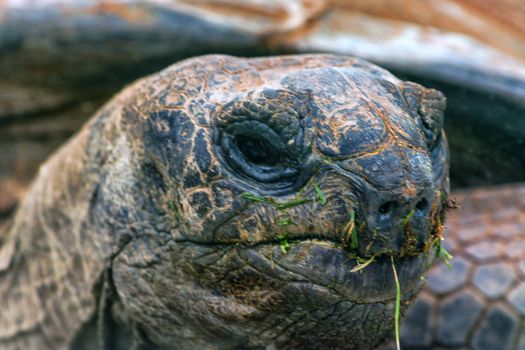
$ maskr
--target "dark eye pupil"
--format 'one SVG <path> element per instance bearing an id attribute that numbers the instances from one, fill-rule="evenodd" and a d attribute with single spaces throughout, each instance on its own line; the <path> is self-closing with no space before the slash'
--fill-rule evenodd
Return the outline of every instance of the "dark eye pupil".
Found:
<path id="1" fill-rule="evenodd" d="M 237 146 L 246 159 L 255 164 L 260 165 L 273 165 L 277 164 L 280 160 L 279 155 L 275 153 L 272 149 L 271 145 L 269 145 L 267 141 L 259 139 L 255 137 L 242 137 L 237 140 Z"/>

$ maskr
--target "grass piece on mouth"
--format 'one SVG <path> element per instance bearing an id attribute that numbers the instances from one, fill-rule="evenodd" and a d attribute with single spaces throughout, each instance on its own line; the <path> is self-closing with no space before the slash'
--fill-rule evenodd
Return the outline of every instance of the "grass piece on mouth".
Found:
<path id="1" fill-rule="evenodd" d="M 254 195 L 256 194 L 248 193 L 248 192 L 242 194 L 242 197 L 247 200 L 252 201 L 264 203 L 270 203 L 274 202 L 270 199 L 265 197 Z"/>
<path id="2" fill-rule="evenodd" d="M 284 235 L 280 235 L 277 237 L 279 240 L 279 245 L 281 250 L 283 254 L 285 254 L 289 251 L 290 247 L 290 245 L 286 236 Z"/>
<path id="3" fill-rule="evenodd" d="M 351 269 L 350 272 L 356 272 L 361 271 L 375 261 L 375 256 L 372 256 L 370 259 L 366 260 L 362 258 L 358 257 L 356 259 L 358 263 L 358 265 Z"/>
<path id="4" fill-rule="evenodd" d="M 395 334 L 396 344 L 397 350 L 400 350 L 400 336 L 399 329 L 400 307 L 401 295 L 399 279 L 398 278 L 396 269 L 393 256 L 391 256 L 391 261 L 394 278 L 396 286 L 396 290 L 395 313 L 395 318 L 394 316 L 395 324 Z"/>
<path id="5" fill-rule="evenodd" d="M 442 241 L 444 241 L 444 237 L 443 233 L 444 231 L 444 227 L 441 223 L 440 217 L 438 217 L 433 240 L 432 241 L 432 246 L 435 247 L 435 257 L 443 259 L 444 262 L 450 270 L 454 269 L 450 262 L 453 257 L 442 245 Z"/>
<path id="6" fill-rule="evenodd" d="M 293 220 L 291 218 L 287 217 L 286 217 L 278 220 L 277 224 L 280 226 L 284 226 L 291 225 L 295 224 Z"/>
<path id="7" fill-rule="evenodd" d="M 172 211 L 174 212 L 176 218 L 179 219 L 179 213 L 176 204 L 174 200 L 170 200 L 168 203 L 168 208 Z"/>
<path id="8" fill-rule="evenodd" d="M 324 206 L 326 203 L 327 202 L 326 197 L 320 188 L 317 184 L 314 184 L 314 188 L 317 195 L 317 199 L 322 206 Z"/>
<path id="9" fill-rule="evenodd" d="M 444 262 L 451 271 L 455 268 L 450 264 L 450 261 L 453 257 L 442 245 L 443 238 L 436 237 L 434 244 L 436 250 L 435 251 L 435 257 L 443 259 Z"/>
<path id="10" fill-rule="evenodd" d="M 310 199 L 302 198 L 298 198 L 287 202 L 274 202 L 275 206 L 278 210 L 282 210 L 286 209 L 303 204 L 311 201 Z"/>
<path id="11" fill-rule="evenodd" d="M 402 223 L 402 227 L 406 227 L 413 216 L 415 212 L 415 209 L 413 209 L 403 218 Z"/>

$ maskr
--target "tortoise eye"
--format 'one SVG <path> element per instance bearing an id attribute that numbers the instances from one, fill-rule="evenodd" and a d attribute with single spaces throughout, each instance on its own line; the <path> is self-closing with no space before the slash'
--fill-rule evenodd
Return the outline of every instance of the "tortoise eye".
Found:
<path id="1" fill-rule="evenodd" d="M 257 181 L 259 188 L 266 187 L 270 190 L 282 190 L 293 187 L 297 182 L 301 167 L 300 156 L 295 150 L 290 148 L 274 130 L 265 123 L 251 120 L 233 123 L 217 130 L 219 134 L 219 153 L 225 165 L 240 179 L 244 179 L 248 181 Z"/>
<path id="2" fill-rule="evenodd" d="M 235 179 L 237 183 L 246 187 L 255 187 L 259 193 L 278 194 L 290 193 L 301 187 L 311 176 L 315 159 L 309 157 L 311 150 L 311 139 L 313 135 L 313 128 L 309 128 L 302 124 L 305 107 L 305 100 L 309 96 L 300 96 L 284 90 L 254 90 L 246 95 L 242 95 L 223 106 L 216 117 L 214 127 L 214 142 L 216 146 L 216 154 L 231 178 Z"/>
<path id="3" fill-rule="evenodd" d="M 281 161 L 281 157 L 272 146 L 269 142 L 261 138 L 244 136 L 242 136 L 237 138 L 236 143 L 239 150 L 248 161 L 256 165 L 269 166 L 273 166 L 277 164 Z"/>

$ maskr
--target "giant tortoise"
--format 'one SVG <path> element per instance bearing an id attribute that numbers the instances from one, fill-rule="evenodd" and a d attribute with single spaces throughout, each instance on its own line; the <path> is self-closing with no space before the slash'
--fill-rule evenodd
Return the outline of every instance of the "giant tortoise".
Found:
<path id="1" fill-rule="evenodd" d="M 241 60 L 230 56 L 206 56 L 184 61 L 130 86 L 102 108 L 78 134 L 43 165 L 12 222 L 2 236 L 0 283 L 0 347 L 5 348 L 168 348 L 296 348 L 373 349 L 385 339 L 395 326 L 395 321 L 422 287 L 424 273 L 441 244 L 443 219 L 448 191 L 448 150 L 442 129 L 445 100 L 443 93 L 401 80 L 375 65 L 346 56 L 306 55 Z M 395 295 L 397 286 L 404 288 L 400 296 Z"/>
<path id="2" fill-rule="evenodd" d="M 0 227 L 13 211 L 38 163 L 77 128 L 96 106 L 124 83 L 183 57 L 210 52 L 257 54 L 318 51 L 348 53 L 366 58 L 395 70 L 397 75 L 443 90 L 448 97 L 447 130 L 452 150 L 451 179 L 455 188 L 524 180 L 525 152 L 523 140 L 525 136 L 525 79 L 523 38 L 524 8 L 519 0 L 506 0 L 489 5 L 485 0 L 448 0 L 444 2 L 395 1 L 273 1 L 263 3 L 251 0 L 141 1 L 86 0 L 81 2 L 62 0 L 39 2 L 8 0 L 0 4 Z M 464 190 L 458 192 L 460 208 L 452 212 L 446 226 L 448 246 L 453 252 L 460 267 L 453 271 L 438 266 L 431 269 L 426 289 L 408 316 L 402 332 L 406 347 L 423 348 L 523 349 L 523 337 L 522 274 L 524 213 L 522 185 L 510 185 L 488 190 Z M 459 303 L 472 307 L 466 310 L 456 307 Z M 497 294 L 489 289 L 500 284 Z"/>

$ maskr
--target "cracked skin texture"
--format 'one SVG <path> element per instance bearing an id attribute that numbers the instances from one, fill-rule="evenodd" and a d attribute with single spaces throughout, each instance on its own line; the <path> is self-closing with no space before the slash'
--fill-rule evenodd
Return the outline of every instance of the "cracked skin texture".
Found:
<path id="1" fill-rule="evenodd" d="M 44 164 L 12 222 L 0 236 L 0 349 L 123 348 L 229 349 L 240 348 L 318 348 L 371 349 L 384 340 L 394 327 L 395 288 L 389 257 L 394 256 L 403 288 L 402 313 L 421 287 L 432 239 L 440 230 L 444 201 L 448 193 L 448 160 L 446 140 L 442 129 L 445 98 L 440 92 L 399 80 L 381 68 L 361 60 L 343 56 L 309 55 L 246 59 L 224 56 L 205 56 L 184 61 L 133 84 L 104 106 L 88 124 Z M 351 272 L 360 257 L 366 260 L 374 256 L 376 261 L 361 272 Z M 316 186 L 327 200 L 320 200 Z M 283 250 L 283 240 L 290 244 Z"/>

